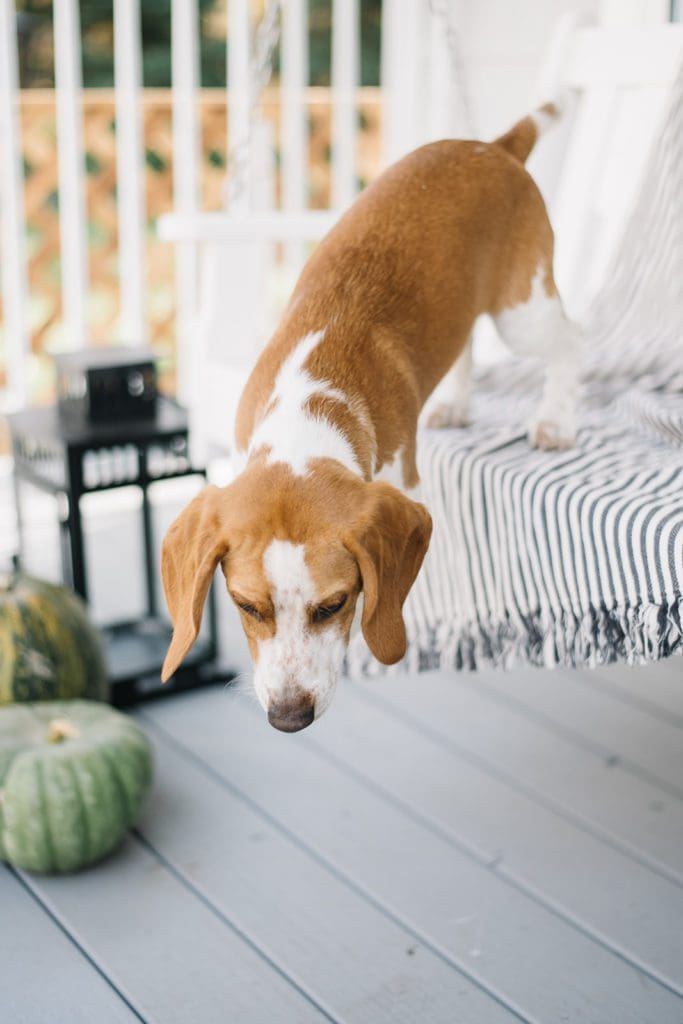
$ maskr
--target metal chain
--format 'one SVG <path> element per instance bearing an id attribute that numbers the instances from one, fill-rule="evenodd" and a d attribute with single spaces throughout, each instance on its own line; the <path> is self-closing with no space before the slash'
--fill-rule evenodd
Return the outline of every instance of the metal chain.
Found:
<path id="1" fill-rule="evenodd" d="M 248 187 L 253 122 L 264 91 L 270 82 L 273 71 L 273 56 L 280 40 L 281 20 L 283 0 L 267 0 L 265 10 L 255 32 L 253 53 L 249 66 L 249 126 L 246 136 L 232 148 L 227 161 L 228 172 L 226 198 L 229 207 L 242 197 Z M 431 14 L 442 22 L 458 91 L 465 128 L 470 135 L 474 137 L 474 121 L 459 34 L 452 17 L 450 0 L 428 0 Z"/>
<path id="2" fill-rule="evenodd" d="M 430 10 L 433 16 L 441 21 L 444 29 L 444 34 L 451 59 L 451 63 L 460 102 L 465 129 L 470 137 L 476 137 L 472 103 L 469 92 L 464 59 L 461 46 L 460 35 L 452 15 L 453 0 L 429 0 Z"/>
<path id="3" fill-rule="evenodd" d="M 249 65 L 249 106 L 248 129 L 245 137 L 237 142 L 230 152 L 227 159 L 228 174 L 226 190 L 226 197 L 228 208 L 243 196 L 248 186 L 249 178 L 253 122 L 264 91 L 269 84 L 273 71 L 273 56 L 280 40 L 281 16 L 283 0 L 268 0 L 264 13 L 255 31 L 253 52 Z"/>

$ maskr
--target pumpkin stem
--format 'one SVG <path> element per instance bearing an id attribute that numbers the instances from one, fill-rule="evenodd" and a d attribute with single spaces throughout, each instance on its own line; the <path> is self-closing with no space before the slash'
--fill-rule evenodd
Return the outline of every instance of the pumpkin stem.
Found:
<path id="1" fill-rule="evenodd" d="M 56 718 L 49 723 L 47 736 L 48 742 L 54 743 L 61 742 L 66 739 L 77 739 L 80 735 L 80 731 L 74 723 L 64 718 Z"/>

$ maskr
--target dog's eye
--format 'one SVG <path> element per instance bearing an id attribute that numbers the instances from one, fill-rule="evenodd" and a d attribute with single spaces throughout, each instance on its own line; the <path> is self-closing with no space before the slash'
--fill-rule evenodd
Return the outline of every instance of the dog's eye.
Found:
<path id="1" fill-rule="evenodd" d="M 249 603 L 245 603 L 237 602 L 240 609 L 246 614 L 260 622 L 264 620 L 264 616 L 259 610 Z"/>
<path id="2" fill-rule="evenodd" d="M 319 606 L 312 611 L 312 622 L 319 623 L 328 619 L 338 612 L 343 607 L 348 597 L 344 595 L 336 601 L 328 604 Z"/>

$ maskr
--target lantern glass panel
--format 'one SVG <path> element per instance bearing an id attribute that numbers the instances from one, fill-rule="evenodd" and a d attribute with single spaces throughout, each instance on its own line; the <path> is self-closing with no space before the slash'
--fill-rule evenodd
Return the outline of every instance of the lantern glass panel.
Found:
<path id="1" fill-rule="evenodd" d="M 61 513 L 64 505 L 64 495 L 52 494 L 41 489 L 28 481 L 17 481 L 17 489 L 20 493 L 22 508 L 21 543 L 21 558 L 23 570 L 30 575 L 58 584 L 63 582 L 62 553 L 62 538 L 60 528 Z"/>
<path id="2" fill-rule="evenodd" d="M 202 489 L 206 482 L 202 476 L 189 476 L 181 478 L 168 480 L 159 480 L 149 485 L 148 494 L 151 510 L 151 520 L 152 524 L 156 593 L 155 591 L 157 614 L 170 625 L 170 618 L 168 614 L 161 584 L 161 548 L 164 536 L 173 521 Z M 199 637 L 208 638 L 209 632 L 208 616 L 204 614 Z"/>
<path id="3" fill-rule="evenodd" d="M 107 491 L 83 495 L 79 501 L 83 528 L 88 599 L 93 619 L 99 626 L 103 626 L 142 619 L 147 613 L 147 598 L 145 580 L 144 536 L 142 522 L 142 492 L 138 487 L 130 486 Z"/>

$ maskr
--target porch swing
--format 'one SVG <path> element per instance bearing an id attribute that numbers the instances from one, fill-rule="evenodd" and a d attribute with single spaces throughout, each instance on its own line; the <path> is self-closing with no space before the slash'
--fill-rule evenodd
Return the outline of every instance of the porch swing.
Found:
<path id="1" fill-rule="evenodd" d="M 575 95 L 574 110 L 560 129 L 541 143 L 530 168 L 545 194 L 558 238 L 556 278 L 587 338 L 583 396 L 576 448 L 559 454 L 530 450 L 524 426 L 540 390 L 540 370 L 518 360 L 475 369 L 471 425 L 463 429 L 421 431 L 418 459 L 424 499 L 435 521 L 430 551 L 404 610 L 410 646 L 402 665 L 411 670 L 521 664 L 587 666 L 620 660 L 632 663 L 662 658 L 683 650 L 683 206 L 683 27 L 671 26 L 634 30 L 586 26 L 567 19 L 556 35 L 538 87 L 542 100 L 569 86 Z M 276 242 L 300 247 L 321 237 L 338 216 L 333 212 L 268 210 L 245 198 L 243 183 L 256 165 L 261 176 L 269 158 L 258 122 L 236 157 L 231 202 L 224 214 L 173 214 L 162 225 L 162 236 L 203 250 L 203 298 L 197 313 L 202 350 L 195 360 L 205 377 L 219 382 L 222 436 L 228 435 L 232 405 L 258 353 L 258 344 L 233 346 L 226 366 L 222 337 L 227 288 L 246 312 L 234 327 L 245 338 L 248 297 L 262 294 L 264 272 Z M 400 126 L 386 152 L 391 160 L 431 137 L 426 125 L 412 139 L 396 115 L 407 95 L 400 75 L 407 67 L 405 34 L 392 29 L 388 0 L 383 31 L 383 87 L 388 91 L 385 116 Z M 281 4 L 270 0 L 256 35 L 256 56 L 252 71 L 252 112 L 270 72 Z M 429 38 L 447 51 L 452 84 L 466 97 L 457 35 L 447 4 L 424 2 L 432 21 Z M 349 669 L 369 673 L 382 670 L 359 636 L 349 650 Z M 197 434 L 206 442 L 212 439 L 205 388 L 201 403 L 189 393 Z M 432 119 L 431 138 L 448 133 Z"/>

